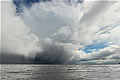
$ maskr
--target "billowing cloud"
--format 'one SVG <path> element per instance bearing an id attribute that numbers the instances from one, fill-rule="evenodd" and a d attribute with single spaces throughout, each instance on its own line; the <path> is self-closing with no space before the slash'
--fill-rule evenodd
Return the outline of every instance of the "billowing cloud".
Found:
<path id="1" fill-rule="evenodd" d="M 8 53 L 8 54 L 10 53 L 22 55 L 27 56 L 25 57 L 31 56 L 35 56 L 34 52 L 35 53 L 41 51 L 41 48 L 37 45 L 39 41 L 37 37 L 38 36 L 36 36 L 32 33 L 30 33 L 29 27 L 25 25 L 23 20 L 18 16 L 16 16 L 15 11 L 15 6 L 11 3 L 13 2 L 6 1 L 2 1 L 2 14 L 1 18 L 2 16 L 2 22 L 1 20 L 2 26 L 1 36 L 2 42 L 2 53 Z"/>
<path id="2" fill-rule="evenodd" d="M 2 28 L 3 26 L 2 33 L 2 51 L 8 53 L 20 54 L 26 56 L 35 58 L 34 59 L 35 63 L 62 63 L 60 64 L 75 63 L 79 64 L 90 63 L 119 63 L 120 54 L 119 56 L 120 48 L 120 38 L 118 35 L 120 32 L 120 15 L 119 17 L 120 11 L 119 12 L 120 6 L 120 2 L 104 1 L 97 1 L 92 2 L 86 1 L 81 4 L 76 4 L 76 2 L 71 4 L 60 2 L 52 1 L 54 2 L 49 2 L 47 3 L 41 2 L 34 4 L 30 7 L 29 8 L 22 5 L 23 12 L 22 12 L 17 15 L 15 15 L 15 7 L 12 3 L 8 2 L 2 2 Z M 18 10 L 17 13 L 19 12 Z"/>

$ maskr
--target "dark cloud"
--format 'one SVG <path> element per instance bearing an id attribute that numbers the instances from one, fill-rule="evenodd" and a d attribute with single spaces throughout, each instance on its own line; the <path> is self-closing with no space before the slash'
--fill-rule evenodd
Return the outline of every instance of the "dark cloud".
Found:
<path id="1" fill-rule="evenodd" d="M 39 53 L 38 52 L 35 58 L 35 62 L 38 63 L 44 63 L 51 64 L 49 63 L 56 64 L 65 64 L 70 62 L 70 58 L 72 57 L 72 54 L 71 54 L 66 51 L 65 50 L 63 46 L 49 45 L 48 45 L 44 47 L 44 51 Z"/>

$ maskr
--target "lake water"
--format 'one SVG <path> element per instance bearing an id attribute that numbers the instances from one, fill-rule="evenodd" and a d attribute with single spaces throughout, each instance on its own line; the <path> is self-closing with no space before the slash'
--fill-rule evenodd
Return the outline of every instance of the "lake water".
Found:
<path id="1" fill-rule="evenodd" d="M 42 65 L 26 64 L 7 64 L 9 65 L 3 64 L 5 65 L 0 65 L 1 69 L 0 71 L 2 72 L 0 72 L 1 78 L 3 80 L 120 80 L 120 65 Z"/>

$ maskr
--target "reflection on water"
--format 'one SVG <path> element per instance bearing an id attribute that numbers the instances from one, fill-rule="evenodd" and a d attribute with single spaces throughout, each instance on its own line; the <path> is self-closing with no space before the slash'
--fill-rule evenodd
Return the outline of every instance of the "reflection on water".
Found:
<path id="1" fill-rule="evenodd" d="M 0 72 L 1 78 L 3 80 L 120 80 L 120 65 L 37 65 L 29 64 L 31 65 L 23 64 L 10 64 L 6 65 L 1 65 L 1 74 Z"/>

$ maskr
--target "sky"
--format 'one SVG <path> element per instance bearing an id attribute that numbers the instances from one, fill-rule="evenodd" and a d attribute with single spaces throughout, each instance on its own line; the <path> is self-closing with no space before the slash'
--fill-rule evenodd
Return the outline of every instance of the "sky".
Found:
<path id="1" fill-rule="evenodd" d="M 107 1 L 109 0 L 104 1 L 74 0 L 10 0 L 8 1 L 1 1 L 1 24 L 2 22 L 1 29 L 1 54 L 0 52 L 1 59 L 0 63 L 24 63 L 55 64 L 115 64 L 120 63 L 120 35 L 119 37 L 120 31 L 120 1 Z"/>

